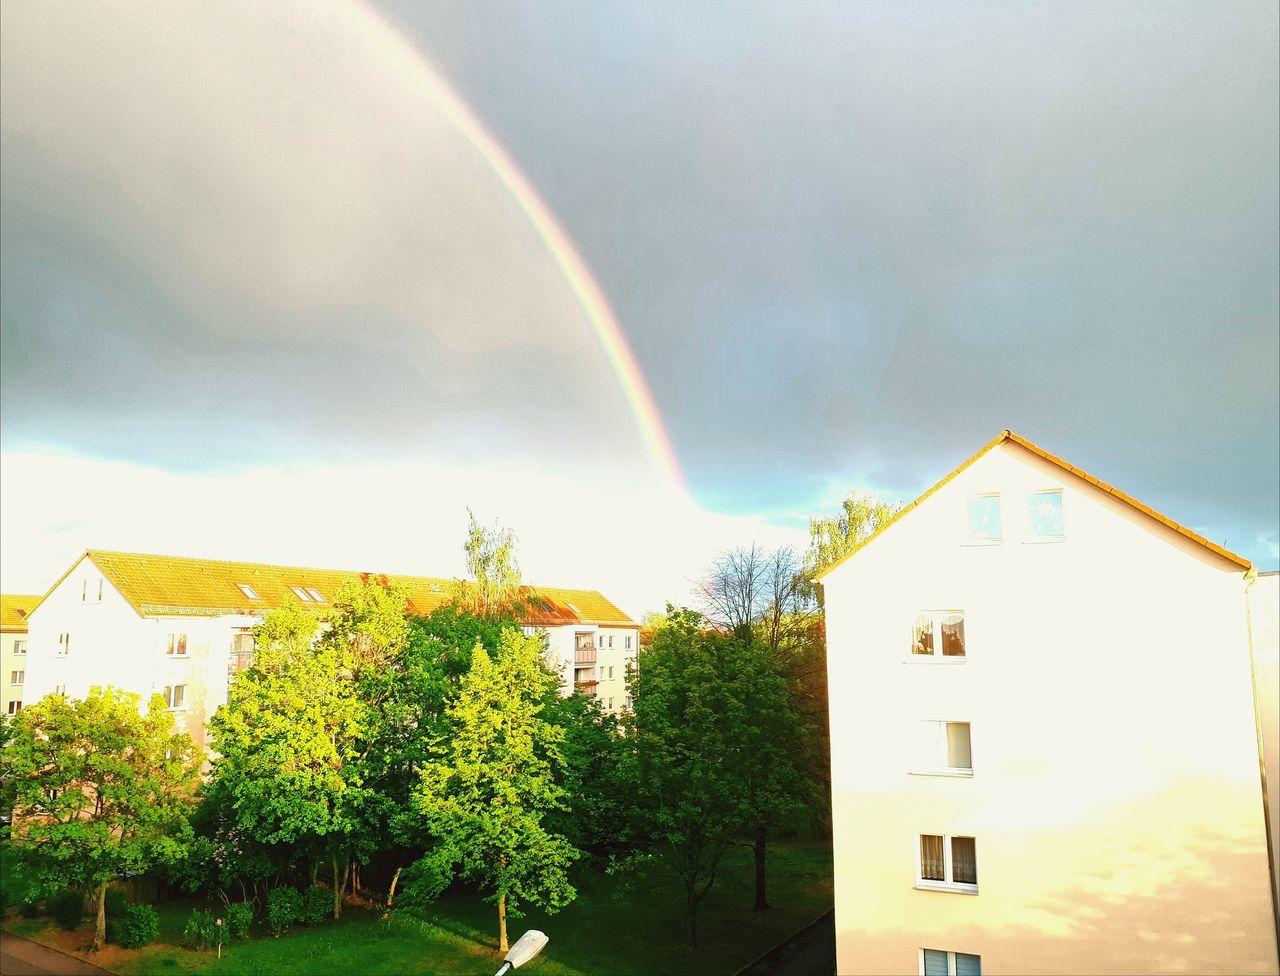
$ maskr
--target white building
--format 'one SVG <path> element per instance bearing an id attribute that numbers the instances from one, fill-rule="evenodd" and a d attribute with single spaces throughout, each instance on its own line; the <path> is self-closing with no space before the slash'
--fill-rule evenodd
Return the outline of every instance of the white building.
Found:
<path id="1" fill-rule="evenodd" d="M 28 630 L 26 616 L 39 601 L 40 596 L 5 594 L 0 596 L 0 716 L 12 716 L 22 708 L 26 694 L 25 684 Z"/>
<path id="2" fill-rule="evenodd" d="M 55 691 L 82 698 L 93 685 L 113 685 L 145 696 L 160 693 L 185 720 L 186 730 L 203 745 L 205 722 L 226 699 L 229 678 L 252 660 L 252 628 L 289 596 L 322 615 L 343 582 L 354 577 L 399 582 L 408 588 L 410 613 L 427 614 L 448 601 L 450 580 L 383 575 L 91 550 L 81 556 L 27 616 L 25 698 L 29 703 Z M 566 695 L 576 686 L 598 697 L 606 709 L 619 710 L 625 701 L 624 669 L 638 649 L 638 625 L 598 592 L 525 586 L 526 630 L 545 632 L 550 659 L 559 661 Z"/>
<path id="3" fill-rule="evenodd" d="M 1006 430 L 824 575 L 830 693 L 838 971 L 843 974 L 1277 973 L 1277 928 L 1259 762 L 1259 725 L 1276 722 L 1274 710 L 1256 719 L 1245 592 L 1253 574 L 1247 561 Z"/>

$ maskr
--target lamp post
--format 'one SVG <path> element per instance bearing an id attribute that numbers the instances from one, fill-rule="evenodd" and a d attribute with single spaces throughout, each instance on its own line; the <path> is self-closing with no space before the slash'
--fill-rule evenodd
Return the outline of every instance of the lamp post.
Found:
<path id="1" fill-rule="evenodd" d="M 548 936 L 537 930 L 529 930 L 514 944 L 510 948 L 504 959 L 504 964 L 495 976 L 503 976 L 531 960 L 545 947 L 549 940 Z"/>

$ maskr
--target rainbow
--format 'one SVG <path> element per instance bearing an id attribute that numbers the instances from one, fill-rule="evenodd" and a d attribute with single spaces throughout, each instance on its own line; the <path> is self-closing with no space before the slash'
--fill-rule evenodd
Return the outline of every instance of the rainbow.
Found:
<path id="1" fill-rule="evenodd" d="M 421 90 L 477 151 L 518 206 L 554 262 L 594 332 L 624 394 L 650 458 L 660 474 L 683 493 L 684 484 L 676 456 L 648 386 L 622 330 L 593 275 L 565 231 L 511 157 L 437 71 L 393 26 L 362 0 L 351 0 L 349 10 L 355 14 L 368 39 L 380 49 L 390 63 L 402 70 L 407 81 Z"/>

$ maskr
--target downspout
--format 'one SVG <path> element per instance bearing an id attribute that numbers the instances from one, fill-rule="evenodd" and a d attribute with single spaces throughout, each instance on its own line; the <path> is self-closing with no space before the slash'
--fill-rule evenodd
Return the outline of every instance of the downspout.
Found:
<path id="1" fill-rule="evenodd" d="M 1245 599 L 1246 619 L 1255 724 L 1255 732 L 1258 755 L 1264 826 L 1267 850 L 1277 956 L 1280 960 L 1280 903 L 1277 893 L 1280 888 L 1277 882 L 1277 852 L 1274 848 L 1271 833 L 1271 819 L 1262 723 L 1253 635 L 1253 626 L 1250 593 L 1257 579 L 1257 568 L 1251 565 L 1245 574 Z"/>

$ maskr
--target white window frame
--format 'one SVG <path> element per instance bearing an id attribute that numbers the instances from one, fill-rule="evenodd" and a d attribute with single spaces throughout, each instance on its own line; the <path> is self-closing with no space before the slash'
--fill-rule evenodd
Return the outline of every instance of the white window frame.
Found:
<path id="1" fill-rule="evenodd" d="M 65 683 L 55 685 L 53 689 L 53 693 L 66 697 L 66 689 L 67 687 Z"/>
<path id="2" fill-rule="evenodd" d="M 632 650 L 633 639 L 632 635 L 627 635 L 625 638 L 625 650 Z"/>
<path id="3" fill-rule="evenodd" d="M 22 687 L 25 683 L 25 669 L 16 669 L 11 671 L 10 680 L 10 685 L 16 687 Z"/>
<path id="4" fill-rule="evenodd" d="M 166 702 L 166 711 L 175 712 L 186 711 L 186 702 L 185 693 L 188 686 L 184 683 L 179 683 L 165 686 L 162 694 Z M 181 689 L 181 699 L 178 704 L 173 705 L 173 693 L 175 689 Z"/>
<path id="5" fill-rule="evenodd" d="M 1002 493 L 997 491 L 971 493 L 966 497 L 963 514 L 963 531 L 964 545 L 971 546 L 997 546 L 1004 543 L 1006 532 L 1005 517 Z M 1000 527 L 1000 537 L 985 539 L 975 537 L 970 533 L 969 518 L 969 503 L 976 499 L 993 497 L 999 499 Z"/>
<path id="6" fill-rule="evenodd" d="M 27 639 L 14 639 L 12 652 L 14 656 L 25 656 L 27 653 Z"/>
<path id="7" fill-rule="evenodd" d="M 978 883 L 957 882 L 953 881 L 952 844 L 953 835 L 918 834 L 915 837 L 915 889 L 977 895 L 979 891 Z M 944 880 L 926 879 L 922 878 L 922 859 L 921 852 L 923 836 L 941 836 L 943 840 L 944 870 Z M 975 863 L 976 861 L 976 837 L 975 842 Z M 964 837 L 970 835 L 954 835 Z"/>
<path id="8" fill-rule="evenodd" d="M 314 588 L 307 587 L 305 590 L 310 597 L 312 598 L 313 602 L 319 603 L 323 603 L 327 602 L 321 593 Z"/>
<path id="9" fill-rule="evenodd" d="M 185 633 L 174 632 L 168 634 L 165 656 L 171 659 L 189 659 L 189 636 Z"/>
<path id="10" fill-rule="evenodd" d="M 1062 487 L 1035 488 L 1027 493 L 1027 500 L 1028 504 L 1025 514 L 1026 519 L 1024 544 L 1054 544 L 1066 541 L 1065 527 L 1066 523 L 1066 495 Z M 1060 509 L 1062 513 L 1063 530 L 1061 535 L 1053 536 L 1043 536 L 1034 534 L 1032 527 L 1032 521 L 1030 507 L 1031 497 L 1044 494 L 1058 494 L 1060 498 Z"/>
<path id="11" fill-rule="evenodd" d="M 8 702 L 8 708 L 7 712 L 10 717 L 18 714 L 21 711 L 23 704 L 21 700 L 13 699 Z"/>
<path id="12" fill-rule="evenodd" d="M 291 585 L 290 588 L 291 592 L 298 598 L 300 602 L 307 603 L 314 602 L 304 588 L 300 586 L 295 586 Z"/>
<path id="13" fill-rule="evenodd" d="M 251 585 L 244 583 L 236 583 L 237 587 L 247 599 L 255 601 L 261 601 L 261 597 Z"/>
<path id="14" fill-rule="evenodd" d="M 55 656 L 60 657 L 68 657 L 70 644 L 70 632 L 59 633 L 59 646 Z"/>
<path id="15" fill-rule="evenodd" d="M 913 757 L 916 766 L 908 771 L 910 775 L 918 775 L 969 778 L 973 778 L 973 767 L 954 767 L 949 765 L 949 750 L 948 725 L 964 725 L 969 727 L 970 737 L 970 758 L 972 762 L 972 723 L 966 720 L 952 719 L 929 719 L 920 721 L 922 725 L 931 726 L 934 739 L 932 747 L 934 755 Z"/>
<path id="16" fill-rule="evenodd" d="M 966 611 L 962 609 L 949 609 L 945 610 L 920 610 L 915 613 L 910 621 L 909 644 L 907 654 L 908 663 L 943 664 L 962 664 L 967 661 L 969 644 L 968 619 Z M 965 633 L 965 653 L 961 655 L 944 655 L 942 651 L 942 623 L 945 618 L 954 615 L 959 615 L 964 623 Z M 920 616 L 928 616 L 931 622 L 934 637 L 932 654 L 915 654 L 910 648 L 914 645 L 914 636 L 915 620 Z"/>
<path id="17" fill-rule="evenodd" d="M 957 969 L 956 964 L 956 956 L 959 954 L 971 955 L 979 958 L 979 967 L 981 971 L 981 955 L 977 953 L 961 953 L 951 950 L 947 950 L 935 949 L 931 947 L 921 947 L 919 950 L 919 976 L 925 976 L 925 951 L 944 952 L 947 957 L 947 970 L 948 976 L 956 976 Z"/>

